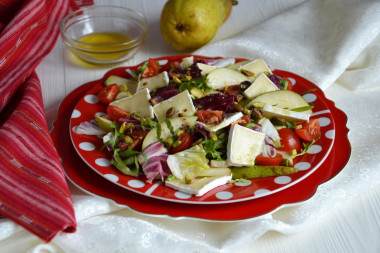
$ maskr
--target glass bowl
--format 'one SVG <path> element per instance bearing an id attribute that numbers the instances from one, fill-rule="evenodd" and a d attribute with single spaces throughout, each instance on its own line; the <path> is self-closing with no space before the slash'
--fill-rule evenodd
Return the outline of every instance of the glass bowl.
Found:
<path id="1" fill-rule="evenodd" d="M 117 6 L 93 6 L 80 9 L 67 15 L 62 21 L 60 27 L 62 39 L 67 46 L 73 53 L 84 61 L 96 64 L 115 64 L 130 59 L 139 49 L 145 42 L 147 35 L 147 20 L 143 15 L 131 9 Z"/>

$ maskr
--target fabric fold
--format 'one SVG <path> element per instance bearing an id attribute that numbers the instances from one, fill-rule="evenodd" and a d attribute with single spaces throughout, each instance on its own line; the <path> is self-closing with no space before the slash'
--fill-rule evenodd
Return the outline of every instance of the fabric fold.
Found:
<path id="1" fill-rule="evenodd" d="M 195 54 L 217 55 L 226 57 L 263 58 L 272 68 L 290 71 L 306 78 L 325 90 L 344 73 L 347 68 L 363 53 L 368 46 L 380 36 L 380 20 L 379 16 L 380 8 L 380 2 L 368 0 L 367 1 L 349 0 L 344 2 L 337 0 L 322 1 L 318 0 L 310 0 L 295 7 L 232 37 L 208 45 L 196 51 Z M 378 63 L 375 69 L 371 68 L 375 65 L 366 66 L 366 77 L 377 82 L 365 85 L 366 87 L 378 85 Z M 345 79 L 346 84 L 354 89 L 364 86 L 357 83 L 357 78 L 350 80 Z"/>
<path id="2" fill-rule="evenodd" d="M 76 220 L 72 201 L 61 163 L 50 136 L 46 121 L 40 83 L 34 69 L 47 54 L 52 50 L 59 34 L 59 23 L 69 10 L 69 0 L 6 0 L 0 2 L 0 14 L 1 18 L 0 35 L 0 214 L 15 221 L 26 229 L 45 241 L 50 241 L 59 231 L 72 232 L 76 231 Z"/>

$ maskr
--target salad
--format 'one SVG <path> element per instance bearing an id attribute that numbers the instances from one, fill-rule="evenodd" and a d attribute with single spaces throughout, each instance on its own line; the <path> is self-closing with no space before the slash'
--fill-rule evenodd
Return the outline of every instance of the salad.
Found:
<path id="1" fill-rule="evenodd" d="M 103 115 L 95 115 L 93 120 L 80 123 L 76 131 L 77 134 L 98 135 L 103 139 L 103 151 L 109 153 L 112 165 L 121 173 L 135 177 L 144 174 L 147 182 L 160 180 L 168 187 L 200 197 L 212 189 L 224 184 L 244 181 L 252 178 L 285 175 L 298 172 L 293 166 L 293 159 L 306 153 L 312 144 L 319 140 L 320 132 L 319 120 L 310 118 L 314 106 L 306 101 L 301 94 L 292 91 L 292 84 L 290 80 L 273 74 L 269 67 L 262 59 L 242 61 L 235 63 L 235 58 L 215 59 L 199 59 L 193 55 L 171 64 L 169 68 L 162 68 L 159 63 L 151 59 L 145 62 L 128 78 L 112 75 L 107 78 L 102 89 L 97 95 L 99 102 L 106 105 L 107 113 Z"/>

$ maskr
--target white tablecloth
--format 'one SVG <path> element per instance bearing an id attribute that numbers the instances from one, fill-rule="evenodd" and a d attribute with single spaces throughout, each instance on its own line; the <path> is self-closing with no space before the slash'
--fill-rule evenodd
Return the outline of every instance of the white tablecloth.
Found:
<path id="1" fill-rule="evenodd" d="M 377 237 L 380 233 L 380 164 L 379 158 L 380 128 L 379 102 L 380 91 L 380 61 L 380 5 L 374 1 L 289 1 L 255 1 L 241 1 L 235 6 L 229 19 L 220 29 L 213 42 L 195 53 L 212 56 L 238 56 L 252 59 L 262 57 L 274 68 L 282 69 L 297 73 L 311 80 L 325 90 L 326 96 L 348 115 L 349 138 L 352 145 L 351 157 L 345 169 L 337 176 L 321 186 L 313 197 L 300 205 L 280 209 L 274 213 L 243 222 L 223 223 L 153 217 L 137 213 L 101 198 L 91 196 L 70 184 L 78 223 L 77 233 L 71 234 L 61 233 L 47 245 L 9 220 L 0 220 L 0 252 L 59 252 L 229 252 L 233 251 L 264 252 L 380 252 L 380 242 Z M 58 106 L 64 97 L 83 83 L 101 78 L 108 69 L 95 68 L 76 65 L 60 39 L 56 46 L 37 69 L 42 85 L 47 118 L 50 125 L 56 118 Z M 161 36 L 159 28 L 160 11 L 165 1 L 116 1 L 98 0 L 95 4 L 110 4 L 128 7 L 144 13 L 149 22 L 149 35 L 147 43 L 135 57 L 121 65 L 134 65 L 150 57 L 181 54 L 167 46 Z"/>

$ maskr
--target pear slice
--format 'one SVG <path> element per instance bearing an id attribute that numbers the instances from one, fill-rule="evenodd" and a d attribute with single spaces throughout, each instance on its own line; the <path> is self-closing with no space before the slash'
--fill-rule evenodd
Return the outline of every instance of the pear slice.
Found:
<path id="1" fill-rule="evenodd" d="M 113 130 L 114 129 L 110 126 L 114 123 L 112 121 L 106 118 L 101 116 L 95 115 L 95 119 L 98 125 L 103 131 L 108 132 L 112 132 Z"/>
<path id="2" fill-rule="evenodd" d="M 172 126 L 175 133 L 178 129 L 179 129 L 183 127 L 184 125 L 189 127 L 193 127 L 197 122 L 198 117 L 196 116 L 191 116 L 189 117 L 179 117 L 171 119 L 170 120 Z M 157 142 L 158 140 L 157 132 L 157 128 L 152 128 L 149 132 L 144 139 L 142 146 L 143 149 L 153 142 Z M 165 140 L 166 139 L 171 136 L 170 130 L 168 128 L 166 123 L 165 122 L 160 125 L 161 127 L 161 138 Z"/>
<path id="3" fill-rule="evenodd" d="M 276 107 L 290 110 L 292 109 L 304 107 L 308 107 L 309 105 L 307 101 L 299 94 L 295 92 L 288 90 L 279 90 L 275 91 L 264 93 L 256 97 L 252 100 L 246 105 L 246 108 L 248 108 L 255 104 L 268 104 Z M 309 110 L 303 111 L 303 113 L 310 114 L 313 112 L 310 108 Z"/>
<path id="4" fill-rule="evenodd" d="M 232 178 L 232 174 L 228 175 L 222 176 L 216 176 L 196 178 L 194 180 L 192 183 L 186 183 L 182 180 L 176 179 L 169 181 L 165 181 L 165 186 L 172 188 L 181 192 L 182 192 L 199 197 L 219 186 L 224 185 Z"/>
<path id="5" fill-rule="evenodd" d="M 219 68 L 218 66 L 206 65 L 208 64 L 201 63 L 197 63 L 198 68 L 201 70 L 201 74 L 203 75 L 207 75 L 208 74 L 212 71 Z"/>
<path id="6" fill-rule="evenodd" d="M 227 86 L 239 84 L 242 82 L 246 81 L 250 81 L 250 79 L 246 76 L 238 71 L 227 68 L 219 68 L 210 72 L 207 76 L 208 81 L 207 85 L 211 88 L 216 89 L 223 89 Z"/>

